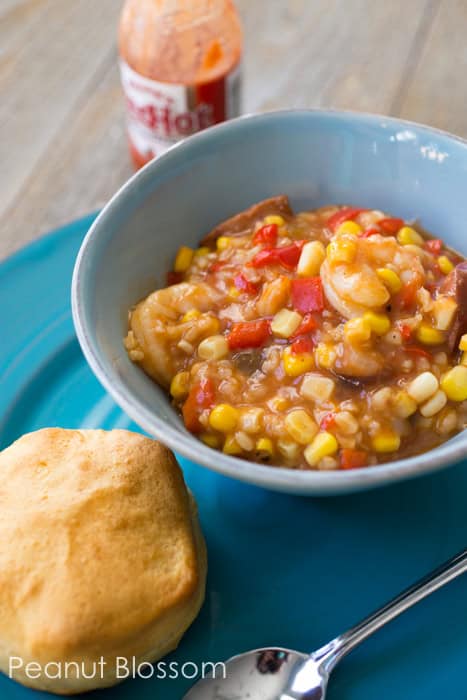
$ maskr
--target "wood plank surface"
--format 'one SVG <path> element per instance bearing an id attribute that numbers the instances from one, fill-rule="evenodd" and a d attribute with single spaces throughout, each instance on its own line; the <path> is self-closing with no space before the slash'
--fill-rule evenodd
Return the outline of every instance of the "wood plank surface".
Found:
<path id="1" fill-rule="evenodd" d="M 0 0 L 0 258 L 46 231 L 101 206 L 132 172 L 126 147 L 123 106 L 117 67 L 116 30 L 121 3 L 113 0 Z M 327 107 L 346 108 L 397 115 L 427 123 L 467 136 L 466 93 L 467 45 L 464 38 L 467 19 L 467 0 L 257 0 L 236 0 L 245 26 L 245 72 L 244 111 L 249 112 L 290 107 Z"/>
<path id="2" fill-rule="evenodd" d="M 467 0 L 444 0 L 435 4 L 435 13 L 420 51 L 414 58 L 411 79 L 402 91 L 400 103 L 397 107 L 398 112 L 402 117 L 428 123 L 467 138 L 467 43 L 466 39 L 467 17 Z"/>

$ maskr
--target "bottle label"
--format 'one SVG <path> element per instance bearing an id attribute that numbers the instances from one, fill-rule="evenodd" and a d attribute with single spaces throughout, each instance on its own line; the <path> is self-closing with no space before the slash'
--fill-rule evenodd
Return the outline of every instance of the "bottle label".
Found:
<path id="1" fill-rule="evenodd" d="M 240 64 L 230 73 L 215 81 L 191 86 L 155 81 L 142 76 L 136 72 L 125 62 L 120 60 L 121 78 L 127 106 L 128 133 L 132 145 L 144 160 L 149 160 L 163 152 L 179 140 L 219 122 L 237 116 L 240 111 L 240 91 L 241 69 Z"/>

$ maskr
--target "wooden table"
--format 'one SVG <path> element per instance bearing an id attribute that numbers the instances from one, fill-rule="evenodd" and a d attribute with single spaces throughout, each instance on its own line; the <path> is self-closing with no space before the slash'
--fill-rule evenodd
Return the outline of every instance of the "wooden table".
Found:
<path id="1" fill-rule="evenodd" d="M 123 106 L 117 69 L 116 26 L 121 3 L 116 0 L 0 0 L 0 258 L 52 228 L 100 207 L 131 173 L 125 140 Z M 464 33 L 467 25 L 467 0 L 236 0 L 244 20 L 246 40 L 244 110 L 249 112 L 287 107 L 328 107 L 349 108 L 395 115 L 428 123 L 467 137 L 467 52 Z"/>

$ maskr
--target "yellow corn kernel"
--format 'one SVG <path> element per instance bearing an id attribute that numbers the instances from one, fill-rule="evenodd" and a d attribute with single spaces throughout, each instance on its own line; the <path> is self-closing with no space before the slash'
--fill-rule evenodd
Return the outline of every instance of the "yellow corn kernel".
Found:
<path id="1" fill-rule="evenodd" d="M 277 447 L 280 454 L 286 459 L 292 462 L 296 462 L 298 460 L 300 452 L 300 446 L 294 441 L 282 438 L 277 441 Z"/>
<path id="2" fill-rule="evenodd" d="M 301 444 L 309 444 L 317 433 L 318 431 L 318 427 L 315 422 L 305 410 L 301 409 L 295 409 L 288 413 L 285 419 L 285 427 L 290 436 L 297 442 Z"/>
<path id="3" fill-rule="evenodd" d="M 442 273 L 446 275 L 450 273 L 454 268 L 454 266 L 450 259 L 448 257 L 443 255 L 443 256 L 438 257 L 437 261 L 440 269 Z"/>
<path id="4" fill-rule="evenodd" d="M 439 330 L 447 330 L 453 321 L 458 307 L 457 303 L 451 297 L 441 296 L 432 303 L 432 311 L 435 327 Z"/>
<path id="5" fill-rule="evenodd" d="M 345 436 L 351 436 L 356 434 L 359 430 L 359 423 L 352 413 L 344 410 L 336 413 L 334 418 L 337 431 L 341 434 Z"/>
<path id="6" fill-rule="evenodd" d="M 273 411 L 281 412 L 285 410 L 289 407 L 289 401 L 285 397 L 281 396 L 276 396 L 268 401 L 268 407 Z"/>
<path id="7" fill-rule="evenodd" d="M 230 435 L 226 437 L 223 447 L 223 453 L 231 455 L 237 455 L 242 453 L 242 449 L 238 443 L 233 435 Z"/>
<path id="8" fill-rule="evenodd" d="M 235 439 L 236 441 L 243 451 L 250 452 L 254 449 L 255 445 L 254 439 L 246 433 L 242 431 L 237 431 L 235 434 Z"/>
<path id="9" fill-rule="evenodd" d="M 322 242 L 318 241 L 310 241 L 304 245 L 300 257 L 297 267 L 297 275 L 303 277 L 315 276 L 319 274 L 321 266 L 325 259 L 326 255 L 326 251 Z"/>
<path id="10" fill-rule="evenodd" d="M 174 266 L 174 272 L 184 272 L 190 267 L 193 257 L 194 253 L 193 249 L 186 246 L 181 246 L 179 249 L 175 259 Z"/>
<path id="11" fill-rule="evenodd" d="M 262 422 L 264 413 L 264 409 L 257 407 L 253 407 L 240 410 L 239 425 L 241 430 L 248 434 L 255 434 L 260 432 L 262 428 Z"/>
<path id="12" fill-rule="evenodd" d="M 351 319 L 345 323 L 344 332 L 345 339 L 350 343 L 363 343 L 369 340 L 372 330 L 368 322 L 362 317 L 360 317 Z"/>
<path id="13" fill-rule="evenodd" d="M 203 247 L 200 247 L 194 251 L 194 256 L 195 258 L 199 257 L 203 257 L 211 252 L 210 248 L 206 246 L 201 246 Z"/>
<path id="14" fill-rule="evenodd" d="M 464 334 L 461 338 L 459 342 L 459 349 L 463 351 L 467 351 L 467 334 Z"/>
<path id="15" fill-rule="evenodd" d="M 420 234 L 413 228 L 408 226 L 404 226 L 398 231 L 397 238 L 398 242 L 402 245 L 416 245 L 420 246 L 423 245 L 424 240 Z"/>
<path id="16" fill-rule="evenodd" d="M 381 453 L 385 453 L 397 451 L 400 446 L 400 435 L 389 429 L 384 429 L 372 437 L 372 446 L 375 451 Z"/>
<path id="17" fill-rule="evenodd" d="M 331 369 L 333 366 L 336 358 L 336 354 L 333 345 L 323 342 L 318 344 L 315 350 L 315 359 L 317 364 L 322 368 L 327 369 Z"/>
<path id="18" fill-rule="evenodd" d="M 460 364 L 464 366 L 467 366 L 467 353 L 465 350 L 462 354 L 461 361 L 460 359 Z"/>
<path id="19" fill-rule="evenodd" d="M 302 316 L 297 312 L 284 308 L 276 313 L 271 323 L 271 329 L 274 335 L 284 338 L 289 338 L 297 329 L 302 321 Z"/>
<path id="20" fill-rule="evenodd" d="M 228 343 L 225 337 L 221 335 L 214 335 L 208 337 L 201 341 L 198 347 L 198 354 L 201 359 L 206 360 L 217 360 L 221 359 L 227 355 L 229 351 Z"/>
<path id="21" fill-rule="evenodd" d="M 339 463 L 336 457 L 330 456 L 326 456 L 321 459 L 317 465 L 317 469 L 324 471 L 330 471 L 338 469 Z"/>
<path id="22" fill-rule="evenodd" d="M 447 397 L 444 391 L 438 390 L 431 398 L 420 407 L 420 411 L 421 415 L 427 418 L 431 417 L 435 415 L 441 411 L 445 406 L 447 402 Z"/>
<path id="23" fill-rule="evenodd" d="M 300 394 L 307 399 L 320 403 L 329 400 L 335 389 L 335 383 L 333 379 L 313 373 L 309 373 L 303 378 L 300 389 Z"/>
<path id="24" fill-rule="evenodd" d="M 317 434 L 310 445 L 304 450 L 304 455 L 307 462 L 311 467 L 316 467 L 321 459 L 327 456 L 331 456 L 337 452 L 338 448 L 338 443 L 334 435 L 326 431 L 324 431 Z"/>
<path id="25" fill-rule="evenodd" d="M 205 444 L 213 449 L 219 449 L 221 442 L 219 436 L 215 435 L 211 433 L 202 433 L 200 436 L 201 441 Z"/>
<path id="26" fill-rule="evenodd" d="M 448 398 L 453 401 L 459 402 L 467 400 L 467 367 L 462 365 L 457 365 L 457 366 L 448 371 L 441 379 L 441 386 Z"/>
<path id="27" fill-rule="evenodd" d="M 396 294 L 400 291 L 402 287 L 402 283 L 399 277 L 396 272 L 388 268 L 380 268 L 376 270 L 378 276 L 383 282 L 391 294 Z"/>
<path id="28" fill-rule="evenodd" d="M 407 389 L 408 394 L 418 403 L 422 403 L 433 395 L 438 390 L 439 384 L 437 377 L 432 373 L 427 371 L 422 373 L 412 380 Z"/>
<path id="29" fill-rule="evenodd" d="M 402 418 L 406 418 L 412 415 L 416 412 L 418 406 L 416 401 L 404 390 L 399 390 L 392 399 L 392 404 L 395 412 L 398 417 Z"/>
<path id="30" fill-rule="evenodd" d="M 209 327 L 210 328 L 206 329 L 206 332 L 211 332 L 212 335 L 218 334 L 221 328 L 221 324 L 219 320 L 219 319 L 214 316 L 208 316 L 210 323 Z"/>
<path id="31" fill-rule="evenodd" d="M 268 459 L 272 457 L 274 453 L 274 448 L 271 439 L 262 437 L 258 440 L 255 447 L 255 450 L 259 459 Z"/>
<path id="32" fill-rule="evenodd" d="M 384 314 L 369 311 L 364 313 L 363 319 L 370 327 L 373 332 L 377 335 L 381 336 L 386 334 L 390 330 L 391 324 L 389 318 Z"/>
<path id="33" fill-rule="evenodd" d="M 239 289 L 238 289 L 234 286 L 230 286 L 228 292 L 228 294 L 229 298 L 233 299 L 237 299 L 239 298 L 241 293 Z"/>
<path id="34" fill-rule="evenodd" d="M 181 371 L 174 376 L 171 382 L 170 387 L 170 392 L 173 398 L 178 399 L 182 398 L 187 395 L 189 389 L 190 377 L 190 373 L 187 371 Z"/>
<path id="35" fill-rule="evenodd" d="M 213 408 L 209 416 L 209 425 L 215 430 L 226 433 L 233 432 L 236 428 L 239 416 L 239 410 L 228 404 L 220 404 Z"/>
<path id="36" fill-rule="evenodd" d="M 347 237 L 336 238 L 331 241 L 327 247 L 327 257 L 331 264 L 350 263 L 354 261 L 357 253 L 357 243 L 353 238 L 345 236 Z"/>
<path id="37" fill-rule="evenodd" d="M 386 386 L 374 392 L 371 396 L 371 405 L 374 410 L 382 412 L 387 410 L 387 407 L 392 397 L 392 393 L 390 388 Z"/>
<path id="38" fill-rule="evenodd" d="M 417 327 L 415 335 L 417 339 L 422 343 L 426 345 L 438 345 L 444 342 L 445 336 L 443 332 L 435 328 L 424 322 L 423 322 Z"/>
<path id="39" fill-rule="evenodd" d="M 456 410 L 448 407 L 442 410 L 437 417 L 436 422 L 436 431 L 442 435 L 447 435 L 452 432 L 456 430 L 458 421 L 457 416 Z"/>
<path id="40" fill-rule="evenodd" d="M 335 236 L 340 236 L 344 234 L 348 234 L 352 235 L 357 236 L 362 232 L 362 228 L 359 224 L 351 220 L 347 220 L 338 226 Z"/>
<path id="41" fill-rule="evenodd" d="M 296 377 L 307 372 L 313 368 L 314 364 L 313 354 L 309 353 L 291 353 L 290 347 L 286 347 L 283 352 L 282 360 L 284 369 L 287 376 Z"/>
<path id="42" fill-rule="evenodd" d="M 187 312 L 184 315 L 181 319 L 182 324 L 183 323 L 198 319 L 202 315 L 200 311 L 196 309 L 192 309 Z"/>
<path id="43" fill-rule="evenodd" d="M 267 225 L 275 224 L 278 226 L 282 226 L 286 223 L 282 216 L 278 215 L 269 215 L 264 218 L 264 224 Z"/>
<path id="44" fill-rule="evenodd" d="M 221 251 L 227 249 L 230 244 L 230 238 L 225 236 L 221 236 L 217 239 L 216 246 L 217 246 L 217 250 Z"/>

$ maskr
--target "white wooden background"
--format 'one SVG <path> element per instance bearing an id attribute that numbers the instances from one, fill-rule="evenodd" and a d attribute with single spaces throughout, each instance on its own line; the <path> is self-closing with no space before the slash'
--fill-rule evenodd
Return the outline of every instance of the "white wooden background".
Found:
<path id="1" fill-rule="evenodd" d="M 124 132 L 123 106 L 117 71 L 116 30 L 121 0 L 0 0 L 0 258 L 48 230 L 101 206 L 131 173 Z M 287 107 L 329 107 L 348 108 L 396 115 L 434 125 L 467 137 L 467 0 L 236 0 L 245 25 L 245 77 L 244 110 L 249 112 Z"/>

